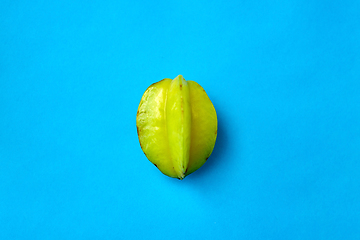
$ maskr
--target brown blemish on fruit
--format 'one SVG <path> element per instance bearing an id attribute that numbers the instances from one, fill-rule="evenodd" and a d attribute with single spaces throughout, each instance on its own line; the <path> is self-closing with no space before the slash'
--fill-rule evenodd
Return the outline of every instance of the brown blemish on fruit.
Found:
<path id="1" fill-rule="evenodd" d="M 180 84 L 180 90 L 182 90 L 182 84 Z"/>
<path id="2" fill-rule="evenodd" d="M 207 161 L 209 157 L 208 157 L 204 160 Z"/>
<path id="3" fill-rule="evenodd" d="M 152 84 L 148 87 L 148 89 L 154 85 L 167 79 L 165 78 L 161 80 Z"/>
<path id="4" fill-rule="evenodd" d="M 217 129 L 215 133 L 216 135 L 217 133 Z"/>
<path id="5" fill-rule="evenodd" d="M 146 92 L 147 91 L 151 88 L 157 83 L 159 82 L 156 82 L 152 84 L 147 88 Z"/>
<path id="6" fill-rule="evenodd" d="M 137 118 L 138 118 L 140 114 L 146 114 L 146 111 L 141 111 L 140 113 L 139 109 L 137 113 Z"/>
<path id="7" fill-rule="evenodd" d="M 143 151 L 144 155 L 148 158 L 142 146 L 140 139 L 138 127 L 137 126 L 137 130 L 139 138 L 139 142 L 140 146 Z"/>
<path id="8" fill-rule="evenodd" d="M 140 131 L 137 125 L 137 132 L 139 139 L 139 141 L 141 149 L 143 149 L 140 139 L 140 138 L 139 134 L 141 130 Z M 145 156 L 147 156 L 145 153 L 144 151 Z"/>
<path id="9" fill-rule="evenodd" d="M 157 167 L 157 168 L 159 167 L 155 164 L 154 163 L 155 167 Z"/>
<path id="10" fill-rule="evenodd" d="M 150 85 L 146 90 L 145 93 L 148 91 L 150 91 L 150 88 L 151 90 L 154 85 L 163 81 L 167 79 L 166 78 L 164 79 L 163 79 Z"/>
<path id="11" fill-rule="evenodd" d="M 183 104 L 184 105 L 183 103 L 184 101 L 183 102 L 183 97 L 181 95 L 181 108 L 183 114 L 184 112 Z"/>

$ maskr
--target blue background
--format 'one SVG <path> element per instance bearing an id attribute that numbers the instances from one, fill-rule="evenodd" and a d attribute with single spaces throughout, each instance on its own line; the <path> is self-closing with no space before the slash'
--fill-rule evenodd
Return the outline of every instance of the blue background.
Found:
<path id="1" fill-rule="evenodd" d="M 355 1 L 122 1 L 5 1 L 0 2 L 0 239 L 360 239 L 360 1 Z M 202 168 L 182 181 L 164 176 L 147 160 L 139 145 L 136 130 L 136 111 L 142 95 L 149 85 L 164 78 L 174 78 L 179 74 L 204 86 L 216 109 L 219 121 L 218 138 L 213 154 Z"/>

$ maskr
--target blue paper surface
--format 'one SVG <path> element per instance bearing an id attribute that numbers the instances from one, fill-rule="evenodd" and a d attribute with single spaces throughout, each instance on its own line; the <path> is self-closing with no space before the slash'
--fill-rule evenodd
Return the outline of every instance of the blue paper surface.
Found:
<path id="1" fill-rule="evenodd" d="M 0 239 L 360 239 L 360 1 L 355 1 L 67 1 L 5 1 L 0 2 Z M 213 154 L 202 168 L 181 181 L 164 176 L 147 160 L 140 147 L 136 130 L 136 111 L 143 93 L 149 85 L 164 78 L 174 78 L 179 74 L 202 85 L 216 108 L 219 122 L 218 137 Z"/>

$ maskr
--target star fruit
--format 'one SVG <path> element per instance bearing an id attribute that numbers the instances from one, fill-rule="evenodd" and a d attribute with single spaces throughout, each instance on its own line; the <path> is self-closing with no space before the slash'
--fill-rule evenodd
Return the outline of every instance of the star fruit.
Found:
<path id="1" fill-rule="evenodd" d="M 181 179 L 199 169 L 206 161 L 212 153 L 215 143 L 217 135 L 217 117 L 215 109 L 204 89 L 197 83 L 193 81 L 186 81 L 181 74 L 173 80 L 166 78 L 149 86 L 142 97 L 138 108 L 136 121 L 138 134 L 140 145 L 147 158 L 151 162 L 164 174 L 170 177 Z"/>

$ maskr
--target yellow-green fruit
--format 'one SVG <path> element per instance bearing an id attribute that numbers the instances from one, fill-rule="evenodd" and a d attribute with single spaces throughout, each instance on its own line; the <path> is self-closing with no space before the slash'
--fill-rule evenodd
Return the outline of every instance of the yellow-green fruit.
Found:
<path id="1" fill-rule="evenodd" d="M 140 144 L 144 153 L 151 162 L 163 173 L 168 176 L 181 179 L 199 169 L 206 161 L 213 151 L 217 135 L 217 118 L 215 109 L 212 103 L 202 87 L 197 83 L 193 81 L 187 81 L 180 75 L 173 79 L 165 79 L 151 85 L 145 92 L 142 98 L 138 109 L 136 123 Z"/>

